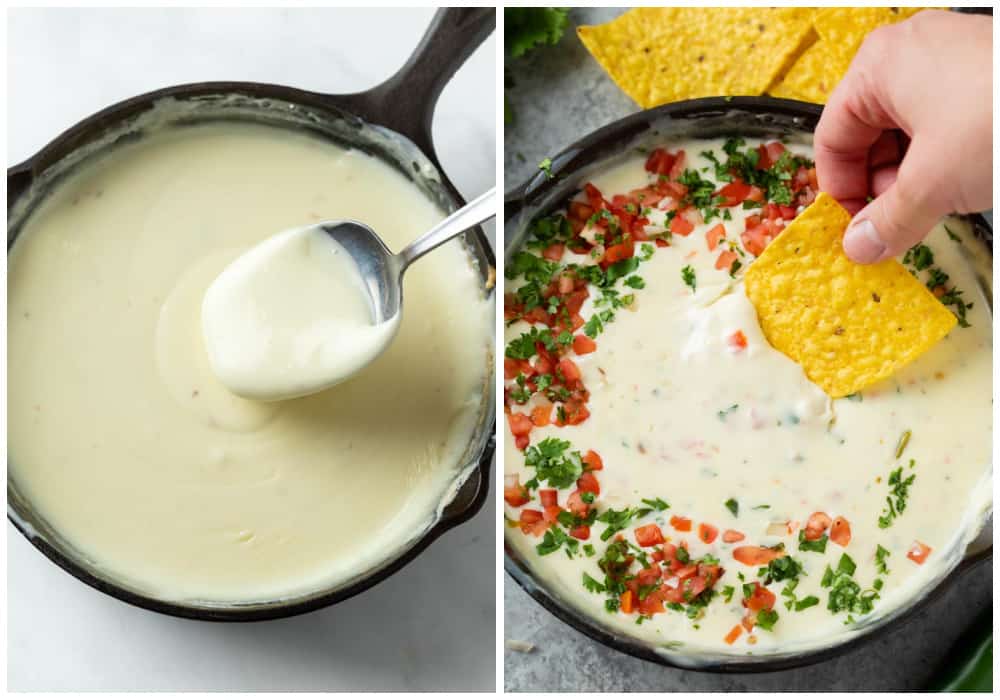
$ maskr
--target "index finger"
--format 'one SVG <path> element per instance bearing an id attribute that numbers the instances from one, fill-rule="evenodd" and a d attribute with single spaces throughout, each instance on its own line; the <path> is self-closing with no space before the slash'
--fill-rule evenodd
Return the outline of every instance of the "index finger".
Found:
<path id="1" fill-rule="evenodd" d="M 899 128 L 882 106 L 868 66 L 870 60 L 862 49 L 856 57 L 846 75 L 833 91 L 817 126 L 814 139 L 816 168 L 820 188 L 830 194 L 853 214 L 863 207 L 869 192 L 869 151 L 885 130 Z"/>

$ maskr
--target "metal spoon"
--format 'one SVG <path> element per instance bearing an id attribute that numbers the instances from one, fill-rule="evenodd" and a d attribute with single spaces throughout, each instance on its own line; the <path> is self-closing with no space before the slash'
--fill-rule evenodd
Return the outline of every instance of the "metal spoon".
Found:
<path id="1" fill-rule="evenodd" d="M 402 310 L 402 276 L 410 264 L 430 251 L 496 214 L 495 189 L 491 190 L 453 214 L 395 255 L 371 228 L 357 221 L 329 221 L 282 232 L 262 242 L 229 265 L 208 288 L 202 302 L 202 331 L 211 370 L 230 391 L 246 398 L 267 401 L 295 398 L 326 389 L 350 377 L 368 365 L 390 345 L 398 329 Z M 337 244 L 329 250 L 347 258 L 346 268 L 366 293 L 372 325 L 356 325 L 359 319 L 348 312 L 348 326 L 338 328 L 334 318 L 325 318 L 325 306 L 318 307 L 318 317 L 298 313 L 303 307 L 288 306 L 296 303 L 296 282 L 319 300 L 341 291 L 322 288 L 334 268 L 314 257 L 314 267 L 298 268 L 299 260 L 310 266 L 310 253 L 300 259 L 307 241 L 325 241 L 327 235 Z"/>
<path id="2" fill-rule="evenodd" d="M 413 262 L 432 250 L 468 230 L 496 216 L 495 189 L 494 187 L 448 217 L 397 254 L 393 254 L 375 232 L 365 224 L 355 221 L 320 222 L 309 228 L 319 229 L 331 237 L 349 253 L 357 267 L 368 290 L 372 306 L 374 323 L 384 323 L 400 313 L 402 302 L 402 277 L 405 271 Z"/>

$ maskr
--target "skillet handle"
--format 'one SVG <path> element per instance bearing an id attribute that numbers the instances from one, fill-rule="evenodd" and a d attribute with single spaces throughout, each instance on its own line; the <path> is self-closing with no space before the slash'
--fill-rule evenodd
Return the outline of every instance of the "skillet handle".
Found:
<path id="1" fill-rule="evenodd" d="M 338 96 L 338 105 L 345 107 L 369 122 L 381 125 L 406 136 L 439 166 L 432 138 L 432 120 L 438 98 L 446 84 L 472 53 L 494 31 L 497 11 L 493 8 L 452 8 L 438 9 L 417 47 L 404 66 L 384 82 L 365 92 Z"/>

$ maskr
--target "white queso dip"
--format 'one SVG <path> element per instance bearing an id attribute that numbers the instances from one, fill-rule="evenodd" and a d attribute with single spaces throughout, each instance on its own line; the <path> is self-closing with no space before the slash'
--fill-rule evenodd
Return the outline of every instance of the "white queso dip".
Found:
<path id="1" fill-rule="evenodd" d="M 524 246 L 506 260 L 505 441 L 505 514 L 508 545 L 552 594 L 603 626 L 651 642 L 666 653 L 711 657 L 776 654 L 831 644 L 917 599 L 951 571 L 991 508 L 991 317 L 969 257 L 985 254 L 963 220 L 945 220 L 901 261 L 959 317 L 959 325 L 929 352 L 890 378 L 848 398 L 832 400 L 808 380 L 799 366 L 767 344 L 742 284 L 742 274 L 772 239 L 815 198 L 818 188 L 808 145 L 734 139 L 677 141 L 607 166 L 557 212 L 534 221 Z"/>
<path id="2" fill-rule="evenodd" d="M 77 167 L 30 216 L 8 256 L 9 477 L 37 514 L 110 579 L 157 599 L 217 603 L 276 601 L 336 588 L 396 556 L 430 527 L 461 479 L 489 374 L 492 310 L 471 257 L 460 242 L 448 243 L 412 269 L 405 279 L 406 310 L 394 342 L 365 371 L 329 390 L 299 399 L 264 403 L 233 394 L 213 374 L 203 340 L 201 311 L 206 289 L 232 260 L 279 231 L 321 220 L 352 219 L 366 222 L 397 250 L 444 218 L 442 212 L 401 174 L 371 156 L 278 128 L 234 122 L 162 130 Z M 246 346 L 248 357 L 263 350 Z"/>

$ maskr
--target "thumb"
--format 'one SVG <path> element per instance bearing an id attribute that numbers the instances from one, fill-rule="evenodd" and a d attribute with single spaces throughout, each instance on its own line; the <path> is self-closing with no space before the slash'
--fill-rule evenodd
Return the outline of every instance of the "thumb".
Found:
<path id="1" fill-rule="evenodd" d="M 873 263 L 899 255 L 923 239 L 940 219 L 950 211 L 939 185 L 940 160 L 913 142 L 900 166 L 895 181 L 885 191 L 856 214 L 845 232 L 843 243 L 845 252 L 853 261 L 864 264 Z"/>

